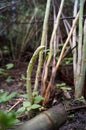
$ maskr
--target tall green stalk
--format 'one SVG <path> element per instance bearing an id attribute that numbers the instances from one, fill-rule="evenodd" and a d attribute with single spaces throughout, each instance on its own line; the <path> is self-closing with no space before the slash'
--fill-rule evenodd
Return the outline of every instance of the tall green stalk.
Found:
<path id="1" fill-rule="evenodd" d="M 81 83 L 82 85 L 81 81 L 82 82 L 81 78 L 83 74 L 82 73 L 81 66 L 83 61 L 82 60 L 82 40 L 83 26 L 83 20 L 82 22 L 83 15 L 84 1 L 85 0 L 80 0 L 80 10 L 79 23 L 79 37 L 78 50 L 78 56 L 77 69 L 77 77 L 76 78 L 77 82 L 76 80 L 75 93 L 75 97 L 77 98 L 81 95 L 82 91 L 81 93 L 82 87 Z"/>
<path id="2" fill-rule="evenodd" d="M 48 26 L 48 21 L 50 9 L 51 0 L 47 0 L 46 9 L 44 21 L 43 26 L 42 36 L 41 41 L 41 46 L 44 46 L 46 38 Z M 35 80 L 34 91 L 37 91 L 38 87 L 38 81 L 40 76 L 42 63 L 43 59 L 43 55 L 42 50 L 39 55 L 38 68 L 37 67 L 36 79 Z"/>
<path id="3" fill-rule="evenodd" d="M 33 100 L 32 96 L 31 83 L 31 76 L 34 62 L 36 59 L 40 51 L 41 51 L 46 47 L 42 46 L 39 46 L 35 52 L 34 53 L 29 63 L 27 70 L 27 89 L 26 87 L 28 96 L 28 100 L 32 105 Z"/>
<path id="4" fill-rule="evenodd" d="M 77 48 L 74 48 L 73 51 L 73 66 L 74 80 L 74 84 L 76 87 L 76 83 L 77 71 Z M 75 47 L 76 46 L 77 36 L 77 26 L 76 26 L 73 32 L 72 43 L 73 46 L 71 47 Z M 78 9 L 78 0 L 76 0 L 74 5 L 73 16 L 76 17 Z M 74 23 L 74 20 L 73 21 Z"/>
<path id="5" fill-rule="evenodd" d="M 80 0 L 80 10 L 79 23 L 79 37 L 78 50 L 78 58 L 77 71 L 77 78 L 78 78 L 81 70 L 81 66 L 82 54 L 82 40 L 83 26 L 83 21 L 82 20 L 83 16 L 83 12 L 84 0 Z"/>
<path id="6" fill-rule="evenodd" d="M 82 60 L 81 71 L 78 82 L 78 86 L 76 86 L 75 91 L 75 97 L 78 98 L 81 96 L 82 96 L 82 92 L 85 78 L 86 66 L 86 21 L 85 19 L 84 26 L 84 34 L 83 47 L 83 55 Z"/>

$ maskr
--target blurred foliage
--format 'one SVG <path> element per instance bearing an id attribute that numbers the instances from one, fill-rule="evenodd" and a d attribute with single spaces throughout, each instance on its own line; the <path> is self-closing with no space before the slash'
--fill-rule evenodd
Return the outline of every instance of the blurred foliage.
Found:
<path id="1" fill-rule="evenodd" d="M 16 96 L 18 94 L 16 92 L 12 92 L 10 95 L 9 93 L 4 91 L 1 89 L 0 90 L 0 103 L 4 103 L 10 100 Z"/>
<path id="2" fill-rule="evenodd" d="M 1 58 L 3 59 L 2 55 L 10 55 L 14 60 L 17 59 L 21 59 L 21 57 L 27 53 L 27 52 L 32 50 L 32 51 L 36 49 L 40 43 L 41 35 L 42 26 L 42 22 L 39 21 L 42 21 L 44 18 L 45 9 L 46 1 L 44 0 L 31 0 L 33 1 L 27 0 L 2 0 L 4 1 L 0 1 L 0 42 L 1 47 L 0 52 L 0 60 Z M 73 4 L 73 0 L 66 0 L 64 7 L 64 13 L 70 13 L 71 15 L 71 10 L 70 6 L 74 5 Z M 59 9 L 60 1 L 61 0 L 58 0 L 58 5 L 57 10 Z M 52 6 L 51 8 L 51 19 L 52 17 Z M 4 37 L 4 42 L 2 39 L 1 41 L 1 37 Z M 65 11 L 65 6 L 68 9 L 66 10 Z M 51 25 L 49 29 L 51 30 Z M 49 30 L 49 34 L 50 36 L 50 32 Z M 4 49 L 5 48 L 7 49 Z"/>
<path id="3" fill-rule="evenodd" d="M 19 121 L 20 120 L 16 119 L 16 113 L 14 111 L 8 112 L 5 110 L 1 111 L 0 112 L 0 130 L 7 130 L 7 128 L 12 128 L 13 125 L 17 123 L 19 123 Z"/>
<path id="4" fill-rule="evenodd" d="M 44 15 L 45 7 L 45 2 L 41 2 L 41 3 L 35 0 L 30 1 L 28 0 L 22 0 L 16 1 L 12 0 L 9 2 L 5 2 L 7 1 L 0 2 L 1 7 L 2 9 L 0 11 L 0 35 L 2 38 L 3 36 L 5 41 L 5 37 L 8 39 L 8 43 L 4 42 L 4 46 L 3 44 L 2 46 L 8 47 L 9 53 L 8 51 L 9 55 L 11 53 L 13 59 L 19 58 L 27 51 L 27 47 L 29 50 L 29 46 L 32 50 L 36 49 L 36 48 L 39 44 L 41 36 L 41 32 L 42 24 L 37 22 L 38 21 L 42 19 L 43 19 Z M 0 44 L 2 44 L 3 40 L 2 42 L 0 38 Z M 2 49 L 1 49 L 2 53 L 4 53 Z M 2 47 L 1 48 L 5 48 L 3 47 Z"/>

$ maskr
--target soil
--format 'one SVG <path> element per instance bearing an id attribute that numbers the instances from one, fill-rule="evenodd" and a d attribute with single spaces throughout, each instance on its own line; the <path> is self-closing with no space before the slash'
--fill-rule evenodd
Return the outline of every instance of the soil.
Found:
<path id="1" fill-rule="evenodd" d="M 59 130 L 86 130 L 86 109 L 81 110 L 77 111 L 76 111 L 71 114 L 74 114 L 74 116 L 71 120 L 71 118 L 68 118 L 68 120 L 66 122 Z"/>
<path id="2" fill-rule="evenodd" d="M 72 98 L 70 99 L 66 99 L 66 97 L 65 97 L 63 92 L 62 91 L 56 92 L 55 97 L 53 99 L 52 104 L 51 101 L 48 107 L 48 108 L 59 103 L 65 104 L 64 105 L 64 106 L 66 109 L 68 113 L 68 118 L 66 122 L 58 129 L 61 130 L 86 130 L 86 102 L 84 101 L 75 101 L 73 97 L 73 88 L 70 92 L 70 94 Z M 5 107 L 1 104 L 0 105 L 0 109 L 5 109 L 9 110 L 14 104 L 22 98 L 19 95 L 25 94 L 26 92 L 26 86 L 25 88 L 26 81 L 22 78 L 21 74 L 26 75 L 26 72 L 28 63 L 24 63 L 18 62 L 20 63 L 14 63 L 15 67 L 12 69 L 6 72 L 6 74 L 0 75 L 0 89 L 4 89 L 3 90 L 8 92 L 10 93 L 15 91 L 20 94 L 18 95 L 17 96 L 17 97 L 9 101 Z M 18 118 L 22 121 L 21 122 L 19 125 L 26 121 L 27 119 L 28 121 L 28 119 L 27 115 L 22 115 L 22 116 Z M 22 105 L 23 100 L 19 102 L 13 109 L 16 110 Z M 34 82 L 35 72 L 33 72 L 32 77 L 32 85 Z M 65 75 L 63 74 L 64 75 L 60 75 L 59 81 L 62 82 L 62 77 L 63 77 L 65 78 L 63 79 L 68 79 L 63 76 Z M 11 76 L 12 80 L 9 82 L 6 81 L 6 80 L 8 76 Z M 68 81 L 70 85 L 69 78 L 67 81 L 68 84 Z M 62 74 L 61 71 L 60 74 Z M 35 71 L 35 68 L 34 69 Z M 70 80 L 71 82 L 71 79 Z M 66 83 L 66 80 L 65 81 Z"/>

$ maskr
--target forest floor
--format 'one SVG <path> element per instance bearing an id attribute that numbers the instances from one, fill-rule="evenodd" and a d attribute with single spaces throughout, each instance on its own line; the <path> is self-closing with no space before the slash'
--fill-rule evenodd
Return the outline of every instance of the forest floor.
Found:
<path id="1" fill-rule="evenodd" d="M 19 100 L 23 98 L 19 95 L 22 95 L 26 93 L 26 89 L 25 84 L 26 86 L 26 79 L 25 81 L 24 76 L 26 76 L 27 65 L 29 64 L 26 63 L 19 63 L 14 65 L 16 66 L 10 70 L 9 70 L 2 74 L 4 75 L 0 75 L 0 90 L 3 89 L 5 91 L 10 92 L 8 93 L 16 92 L 18 93 L 17 97 L 7 102 L 7 105 L 6 103 L 4 107 L 1 102 L 0 107 L 0 109 L 5 109 L 10 110 L 10 108 L 14 109 L 15 110 L 19 109 L 22 105 L 23 100 Z M 68 118 L 66 122 L 58 129 L 61 130 L 86 130 L 86 102 L 84 101 L 75 101 L 73 98 L 73 89 L 72 91 L 71 89 L 70 94 L 72 98 L 70 99 L 66 99 L 66 98 L 62 92 L 58 94 L 57 93 L 49 107 L 53 107 L 52 106 L 57 104 L 60 103 L 64 104 L 65 107 L 71 110 L 68 111 Z M 28 120 L 28 117 L 27 116 L 23 114 L 19 119 L 21 120 L 21 121 L 20 125 L 21 124 L 27 120 Z M 32 83 L 34 83 L 34 73 L 33 71 Z M 10 80 L 7 80 L 7 79 L 10 75 Z M 62 83 L 62 78 L 60 80 L 60 78 L 59 79 Z M 65 79 L 65 77 L 63 78 Z M 67 81 L 63 81 L 65 82 Z M 70 80 L 71 82 L 71 79 Z"/>

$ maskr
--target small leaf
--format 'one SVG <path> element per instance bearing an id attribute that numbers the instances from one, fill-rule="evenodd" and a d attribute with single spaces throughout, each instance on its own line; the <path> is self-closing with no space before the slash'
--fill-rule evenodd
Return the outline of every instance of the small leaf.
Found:
<path id="1" fill-rule="evenodd" d="M 32 109 L 31 106 L 29 107 L 27 107 L 27 111 L 30 111 Z"/>
<path id="2" fill-rule="evenodd" d="M 1 94 L 0 95 L 0 103 L 9 101 L 11 99 L 15 97 L 17 93 L 15 92 L 14 92 L 10 94 L 7 93 L 9 92 L 5 92 Z"/>
<path id="3" fill-rule="evenodd" d="M 6 100 L 8 101 L 9 100 L 13 98 L 17 95 L 17 92 L 12 92 L 12 93 L 8 95 Z"/>
<path id="4" fill-rule="evenodd" d="M 4 94 L 0 94 L 0 103 L 5 102 L 8 94 L 7 92 L 2 93 Z"/>
<path id="5" fill-rule="evenodd" d="M 24 103 L 23 101 L 23 107 L 26 107 L 24 108 L 31 106 L 31 103 L 29 101 L 25 101 Z"/>
<path id="6" fill-rule="evenodd" d="M 36 91 L 32 93 L 33 96 L 37 96 L 38 95 L 38 91 Z"/>
<path id="7" fill-rule="evenodd" d="M 33 104 L 31 107 L 31 109 L 36 109 L 41 107 L 41 105 L 37 104 Z"/>
<path id="8" fill-rule="evenodd" d="M 40 96 L 36 96 L 34 99 L 34 103 L 36 104 L 40 103 L 43 99 L 43 97 L 39 95 Z"/>
<path id="9" fill-rule="evenodd" d="M 60 88 L 65 86 L 67 84 L 63 83 L 60 83 L 62 84 L 57 83 L 56 86 L 56 87 Z"/>
<path id="10" fill-rule="evenodd" d="M 66 89 L 66 91 L 70 91 L 72 89 L 69 87 L 62 87 L 61 89 L 65 91 Z"/>
<path id="11" fill-rule="evenodd" d="M 5 70 L 2 68 L 0 68 L 0 74 L 3 74 Z"/>
<path id="12" fill-rule="evenodd" d="M 74 119 L 74 116 L 76 115 L 72 114 L 67 117 L 72 119 L 73 117 Z"/>
<path id="13" fill-rule="evenodd" d="M 20 93 L 19 97 L 22 97 L 27 99 L 27 94 L 23 94 L 22 96 Z"/>
<path id="14" fill-rule="evenodd" d="M 9 83 L 9 82 L 13 81 L 12 80 L 11 76 L 8 76 L 8 77 L 5 81 Z"/>
<path id="15" fill-rule="evenodd" d="M 80 100 L 84 100 L 84 97 L 82 96 L 78 99 Z"/>
<path id="16" fill-rule="evenodd" d="M 4 93 L 4 90 L 2 89 L 0 89 L 0 94 Z"/>
<path id="17" fill-rule="evenodd" d="M 8 69 L 8 70 L 13 68 L 14 66 L 14 64 L 10 63 L 6 65 L 6 69 Z"/>
<path id="18" fill-rule="evenodd" d="M 22 80 L 26 80 L 26 78 L 24 74 L 21 74 L 21 78 Z"/>
<path id="19" fill-rule="evenodd" d="M 22 107 L 18 109 L 16 113 L 18 115 L 20 115 L 25 112 L 25 107 Z"/>

